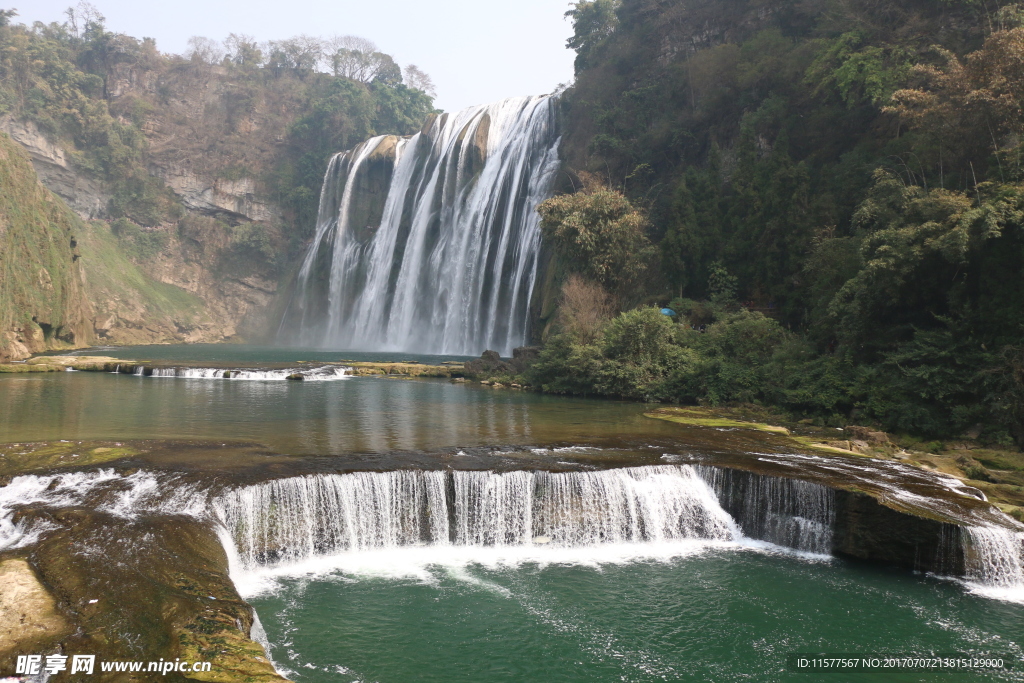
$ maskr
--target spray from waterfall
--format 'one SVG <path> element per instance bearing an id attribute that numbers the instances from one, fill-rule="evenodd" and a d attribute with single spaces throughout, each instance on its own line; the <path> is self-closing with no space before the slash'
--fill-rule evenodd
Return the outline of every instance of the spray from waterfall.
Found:
<path id="1" fill-rule="evenodd" d="M 293 294 L 278 331 L 279 341 L 315 347 L 475 355 L 488 348 L 507 354 L 527 340 L 530 307 L 537 271 L 540 243 L 538 204 L 549 196 L 559 164 L 556 96 L 510 98 L 491 105 L 474 107 L 430 121 L 423 131 L 408 138 L 378 136 L 332 158 L 324 180 L 315 235 L 302 263 Z"/>

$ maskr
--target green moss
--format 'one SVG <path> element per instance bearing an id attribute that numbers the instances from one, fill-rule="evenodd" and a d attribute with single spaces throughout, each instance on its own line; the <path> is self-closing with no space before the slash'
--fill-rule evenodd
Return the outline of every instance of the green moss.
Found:
<path id="1" fill-rule="evenodd" d="M 0 475 L 12 475 L 58 468 L 93 466 L 135 456 L 141 453 L 139 449 L 123 445 L 116 442 L 61 441 L 57 442 L 5 444 L 0 445 Z"/>
<path id="2" fill-rule="evenodd" d="M 55 372 L 62 371 L 65 369 L 57 366 L 36 364 L 34 365 L 26 364 L 0 364 L 0 373 L 10 374 L 44 372 Z"/>
<path id="3" fill-rule="evenodd" d="M 644 413 L 645 417 L 665 420 L 695 427 L 730 428 L 747 429 L 785 435 L 789 435 L 790 431 L 785 427 L 724 417 L 716 411 L 702 408 L 661 408 Z"/>
<path id="4" fill-rule="evenodd" d="M 1024 471 L 1024 454 L 1018 452 L 983 450 L 974 450 L 970 452 L 972 457 L 987 468 L 1011 471 Z"/>
<path id="5" fill-rule="evenodd" d="M 80 242 L 80 246 L 88 278 L 89 297 L 94 301 L 106 299 L 135 302 L 151 314 L 191 322 L 202 314 L 203 304 L 198 297 L 178 287 L 153 280 L 147 276 L 131 261 L 120 247 L 117 238 L 107 224 L 99 221 L 93 221 L 85 226 Z"/>
<path id="6" fill-rule="evenodd" d="M 82 334 L 84 318 L 82 292 L 72 243 L 82 223 L 69 209 L 40 185 L 33 169 L 25 155 L 6 135 L 0 134 L 0 332 L 20 328 L 23 338 L 32 338 L 28 345 L 37 350 L 74 344 Z M 6 335 L 0 334 L 0 354 L 10 345 Z"/>

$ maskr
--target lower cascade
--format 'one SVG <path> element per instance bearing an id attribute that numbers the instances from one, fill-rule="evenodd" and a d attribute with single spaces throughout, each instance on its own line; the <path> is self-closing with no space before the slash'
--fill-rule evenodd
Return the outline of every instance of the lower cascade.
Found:
<path id="1" fill-rule="evenodd" d="M 697 470 L 717 494 L 720 500 L 732 510 L 739 526 L 746 536 L 807 552 L 826 554 L 833 552 L 832 539 L 835 520 L 835 491 L 827 487 L 795 479 L 771 477 L 736 478 L 734 470 L 705 466 L 696 466 Z"/>
<path id="2" fill-rule="evenodd" d="M 221 379 L 267 381 L 294 380 L 319 381 L 327 381 L 343 379 L 349 376 L 351 368 L 335 365 L 273 369 L 233 369 L 202 367 L 157 367 L 125 364 L 116 366 L 114 374 L 130 374 L 141 377 L 196 379 Z"/>
<path id="3" fill-rule="evenodd" d="M 206 520 L 218 529 L 226 550 L 243 571 L 293 564 L 316 557 L 418 546 L 445 548 L 524 547 L 589 548 L 608 545 L 638 544 L 646 547 L 690 541 L 749 543 L 752 539 L 819 555 L 829 555 L 838 521 L 833 488 L 786 478 L 732 479 L 727 469 L 698 465 L 662 465 L 579 472 L 510 471 L 437 471 L 409 470 L 311 475 L 278 479 L 236 488 L 211 487 L 175 474 L 140 471 L 125 476 L 110 469 L 52 475 L 21 475 L 0 488 L 0 551 L 26 547 L 57 527 L 45 510 L 87 507 L 127 520 L 157 515 L 177 515 Z M 1012 525 L 964 525 L 949 542 L 959 544 L 966 559 L 964 577 L 971 585 L 989 588 L 993 595 L 1019 601 L 1024 593 L 1024 533 Z M 19 512 L 26 504 L 37 511 L 26 517 Z"/>
<path id="4" fill-rule="evenodd" d="M 549 196 L 559 164 L 556 96 L 513 98 L 430 120 L 421 132 L 407 138 L 380 135 L 332 158 L 324 179 L 315 235 L 302 263 L 293 294 L 278 331 L 279 341 L 316 347 L 475 355 L 488 348 L 507 354 L 527 340 L 530 304 L 537 272 L 540 244 L 538 204 Z"/>
<path id="5" fill-rule="evenodd" d="M 719 504 L 713 492 L 691 467 L 660 466 L 588 472 L 556 473 L 518 471 L 509 473 L 418 471 L 368 472 L 283 479 L 227 492 L 216 504 L 244 567 L 299 560 L 322 554 L 426 544 L 468 546 L 549 544 L 567 547 L 580 547 L 608 543 L 660 542 L 687 539 L 731 540 L 738 535 L 732 520 Z"/>

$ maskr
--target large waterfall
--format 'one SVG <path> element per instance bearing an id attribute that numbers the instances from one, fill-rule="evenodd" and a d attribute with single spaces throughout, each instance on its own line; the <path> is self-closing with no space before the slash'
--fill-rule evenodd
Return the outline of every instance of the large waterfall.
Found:
<path id="1" fill-rule="evenodd" d="M 731 540 L 735 535 L 734 525 L 704 481 L 689 467 L 663 466 L 574 473 L 397 471 L 308 476 L 274 481 L 227 492 L 218 503 L 220 515 L 233 538 L 243 565 L 250 568 L 264 564 L 294 561 L 338 552 L 422 545 L 461 546 L 517 546 L 534 544 L 581 548 L 606 543 L 638 543 L 688 539 Z"/>
<path id="2" fill-rule="evenodd" d="M 412 137 L 378 136 L 332 158 L 324 180 L 315 237 L 303 260 L 294 291 L 278 332 L 280 341 L 324 348 L 411 351 L 423 353 L 475 355 L 488 348 L 507 354 L 526 340 L 540 244 L 538 204 L 549 196 L 559 164 L 556 97 L 515 98 L 438 117 Z"/>

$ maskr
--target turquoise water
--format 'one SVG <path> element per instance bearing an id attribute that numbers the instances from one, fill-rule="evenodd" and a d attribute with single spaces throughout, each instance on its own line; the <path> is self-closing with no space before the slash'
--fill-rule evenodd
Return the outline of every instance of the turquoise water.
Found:
<path id="1" fill-rule="evenodd" d="M 808 560 L 789 554 L 721 547 L 661 561 L 637 560 L 642 551 L 599 563 L 603 548 L 553 552 L 545 564 L 519 558 L 507 565 L 495 559 L 500 550 L 475 548 L 471 557 L 452 558 L 450 549 L 402 548 L 381 556 L 331 558 L 275 579 L 271 591 L 239 585 L 256 606 L 273 645 L 273 657 L 298 681 L 426 682 L 763 681 L 919 681 L 1024 680 L 1024 668 L 998 673 L 795 673 L 784 670 L 787 653 L 808 651 L 994 654 L 1021 663 L 1024 605 L 993 600 L 969 593 L 959 583 L 838 560 Z M 66 439 L 206 439 L 257 441 L 280 453 L 299 455 L 425 451 L 518 444 L 595 443 L 605 439 L 679 439 L 683 433 L 676 424 L 644 418 L 645 404 L 557 397 L 445 381 L 362 377 L 306 382 L 138 377 L 118 374 L 71 372 L 0 375 L 0 442 Z M 132 359 L 234 363 L 359 360 L 358 354 L 312 352 L 240 346 L 192 345 L 90 350 Z M 448 360 L 407 355 L 366 354 L 367 360 Z M 714 432 L 723 443 L 732 435 Z"/>
<path id="2" fill-rule="evenodd" d="M 811 561 L 781 553 L 717 549 L 667 561 L 599 565 L 437 566 L 423 570 L 410 556 L 409 578 L 392 576 L 404 566 L 398 555 L 375 577 L 373 567 L 352 573 L 281 579 L 275 593 L 250 600 L 260 615 L 273 647 L 273 658 L 299 682 L 457 683 L 647 681 L 925 681 L 1024 680 L 1021 658 L 1024 606 L 994 601 L 968 594 L 951 582 L 835 560 Z M 818 652 L 991 653 L 1015 662 L 1017 670 L 982 673 L 901 672 L 842 674 L 787 672 L 787 653 Z"/>

